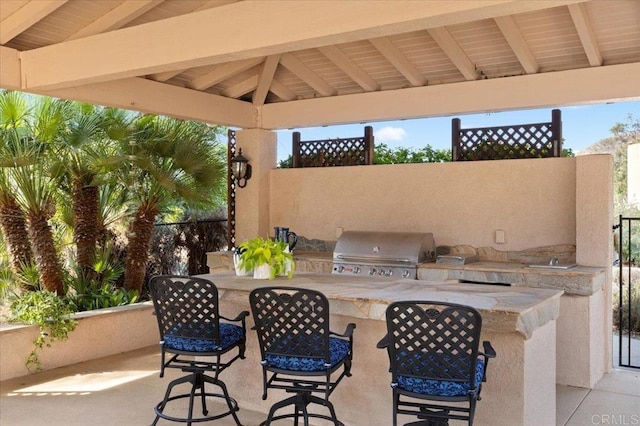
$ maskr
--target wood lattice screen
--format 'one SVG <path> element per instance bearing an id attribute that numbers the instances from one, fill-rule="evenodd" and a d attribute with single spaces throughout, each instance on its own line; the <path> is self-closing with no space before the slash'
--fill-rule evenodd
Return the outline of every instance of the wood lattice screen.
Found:
<path id="1" fill-rule="evenodd" d="M 492 127 L 461 129 L 460 119 L 456 118 L 452 120 L 452 161 L 466 161 L 533 158 L 562 157 L 562 133 L 561 110 L 553 109 L 551 122 Z"/>
<path id="2" fill-rule="evenodd" d="M 227 166 L 228 198 L 227 196 L 228 211 L 227 240 L 228 250 L 233 250 L 236 246 L 235 236 L 236 214 L 235 208 L 236 206 L 236 186 L 235 181 L 232 176 L 231 167 L 231 160 L 236 154 L 236 135 L 235 130 L 228 129 L 228 136 Z"/>
<path id="3" fill-rule="evenodd" d="M 293 132 L 293 168 L 312 167 L 348 166 L 357 165 L 371 165 L 374 161 L 374 139 L 371 125 L 364 128 L 364 137 L 321 140 L 309 141 L 301 141 L 299 132 Z"/>

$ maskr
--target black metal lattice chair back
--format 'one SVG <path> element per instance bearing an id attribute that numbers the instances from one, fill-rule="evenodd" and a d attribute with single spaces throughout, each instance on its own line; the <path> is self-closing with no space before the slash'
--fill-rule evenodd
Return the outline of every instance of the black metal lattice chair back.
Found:
<path id="1" fill-rule="evenodd" d="M 392 375 L 393 403 L 393 426 L 397 425 L 397 414 L 414 415 L 426 422 L 419 424 L 447 424 L 449 419 L 467 420 L 472 425 L 476 402 L 480 397 L 481 386 L 485 378 L 488 359 L 496 356 L 489 342 L 483 342 L 484 353 L 479 351 L 482 318 L 478 311 L 471 307 L 456 304 L 428 301 L 393 302 L 386 311 L 387 334 L 377 347 L 387 349 L 390 361 L 390 371 Z M 418 402 L 401 399 L 401 395 L 430 402 Z M 468 405 L 448 404 L 468 401 Z"/>
<path id="2" fill-rule="evenodd" d="M 256 289 L 250 293 L 250 302 L 261 352 L 261 364 L 263 368 L 263 399 L 267 398 L 267 389 L 283 389 L 297 394 L 273 405 L 264 424 L 283 418 L 294 417 L 296 423 L 301 415 L 304 419 L 304 424 L 308 426 L 308 417 L 314 417 L 332 420 L 335 425 L 340 425 L 329 397 L 344 376 L 350 376 L 353 347 L 353 332 L 356 324 L 349 324 L 343 334 L 337 334 L 330 331 L 329 324 L 329 301 L 320 291 L 288 287 L 269 287 Z M 321 404 L 329 408 L 330 416 L 307 412 L 307 406 L 311 403 Z M 275 416 L 275 411 L 292 404 L 295 408 L 295 413 Z M 331 376 L 334 372 L 339 375 L 334 380 Z M 318 392 L 322 397 L 311 395 Z M 298 376 L 295 379 L 286 376 Z"/>
<path id="3" fill-rule="evenodd" d="M 237 402 L 229 396 L 225 384 L 219 378 L 220 373 L 228 367 L 236 360 L 245 357 L 246 328 L 245 319 L 249 314 L 246 310 L 233 319 L 222 317 L 219 312 L 218 291 L 214 283 L 204 278 L 169 275 L 153 277 L 150 282 L 150 293 L 154 306 L 160 332 L 161 362 L 160 378 L 164 376 L 165 368 L 176 368 L 190 374 L 174 380 L 168 385 L 164 399 L 155 408 L 156 416 L 153 426 L 162 418 L 172 421 L 187 423 L 209 421 L 232 415 L 236 424 L 241 425 L 237 415 L 238 407 Z M 185 398 L 189 399 L 188 416 L 183 418 L 168 415 L 163 412 L 169 402 Z M 224 412 L 209 415 L 206 403 L 206 397 L 225 399 L 228 409 Z M 189 393 L 171 396 L 174 387 L 183 383 L 191 383 L 191 389 Z M 195 397 L 201 397 L 203 417 L 193 417 L 193 407 Z M 214 393 L 205 391 L 205 382 L 220 387 L 222 393 Z M 237 348 L 237 354 L 224 355 Z"/>

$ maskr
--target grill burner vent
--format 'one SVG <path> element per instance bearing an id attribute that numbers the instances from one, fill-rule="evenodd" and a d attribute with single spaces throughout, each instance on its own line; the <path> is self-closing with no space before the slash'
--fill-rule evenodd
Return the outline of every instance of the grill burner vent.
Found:
<path id="1" fill-rule="evenodd" d="M 396 279 L 401 278 L 417 279 L 417 264 L 435 260 L 435 244 L 432 233 L 385 232 L 346 231 L 337 240 L 333 255 L 333 264 L 332 273 L 357 276 L 376 276 Z"/>

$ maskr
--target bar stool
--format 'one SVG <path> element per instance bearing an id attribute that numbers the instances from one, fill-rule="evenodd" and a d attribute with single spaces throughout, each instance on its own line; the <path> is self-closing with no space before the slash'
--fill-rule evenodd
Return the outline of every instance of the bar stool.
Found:
<path id="1" fill-rule="evenodd" d="M 156 425 L 160 418 L 170 421 L 188 423 L 214 420 L 232 415 L 237 426 L 242 426 L 236 414 L 238 410 L 237 402 L 229 396 L 225 383 L 218 376 L 236 360 L 245 358 L 246 327 L 245 318 L 249 315 L 249 311 L 243 311 L 234 319 L 225 318 L 219 314 L 218 291 L 213 282 L 203 278 L 168 275 L 153 277 L 150 282 L 150 292 L 154 305 L 160 333 L 161 361 L 160 377 L 164 376 L 165 368 L 177 368 L 188 374 L 169 383 L 164 398 L 155 408 L 156 417 L 152 425 Z M 163 413 L 170 402 L 188 397 L 188 412 L 186 417 L 177 417 Z M 206 397 L 223 399 L 228 409 L 224 412 L 210 415 L 206 403 Z M 190 392 L 171 396 L 174 387 L 184 383 L 191 383 Z M 203 416 L 193 417 L 194 400 L 197 396 L 201 399 Z M 207 392 L 204 387 L 207 383 L 219 387 L 222 393 Z M 239 349 L 237 353 L 226 355 L 235 348 Z M 221 359 L 225 355 L 225 361 Z"/>
<path id="2" fill-rule="evenodd" d="M 398 413 L 414 416 L 421 420 L 404 426 L 423 425 L 435 426 L 448 425 L 449 419 L 466 420 L 472 426 L 476 404 L 480 397 L 482 384 L 486 379 L 488 359 L 497 356 L 489 341 L 483 341 L 484 352 L 478 352 L 482 325 L 480 313 L 472 307 L 456 304 L 432 301 L 406 301 L 392 303 L 386 310 L 387 335 L 378 343 L 378 348 L 386 348 L 390 359 L 391 385 L 393 397 L 393 426 L 397 425 Z"/>
<path id="3" fill-rule="evenodd" d="M 353 332 L 356 324 L 350 323 L 343 334 L 336 334 L 329 330 L 329 304 L 327 298 L 319 291 L 289 287 L 266 287 L 253 290 L 250 295 L 250 302 L 261 353 L 261 362 L 263 374 L 263 400 L 267 399 L 267 389 L 280 389 L 296 394 L 272 405 L 267 418 L 263 425 L 270 425 L 272 421 L 287 418 L 294 418 L 297 426 L 300 415 L 304 420 L 304 425 L 308 426 L 310 417 L 331 420 L 337 426 L 342 424 L 337 418 L 333 405 L 329 400 L 330 395 L 345 376 L 352 376 L 350 372 L 353 354 Z M 307 406 L 312 403 L 327 407 L 329 415 L 308 412 Z M 291 404 L 295 407 L 293 413 L 275 415 L 276 411 Z"/>

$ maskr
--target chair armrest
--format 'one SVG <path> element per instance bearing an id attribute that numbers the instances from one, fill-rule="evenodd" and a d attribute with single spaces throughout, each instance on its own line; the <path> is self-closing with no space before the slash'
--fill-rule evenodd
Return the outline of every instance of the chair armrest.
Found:
<path id="1" fill-rule="evenodd" d="M 353 323 L 349 323 L 346 328 L 344 333 L 340 334 L 330 331 L 330 335 L 332 335 L 342 337 L 347 337 L 351 338 L 353 334 L 353 332 L 356 327 L 357 326 Z"/>
<path id="2" fill-rule="evenodd" d="M 483 351 L 485 352 L 481 352 L 480 355 L 482 355 L 486 357 L 487 358 L 494 358 L 496 357 L 496 353 L 494 349 L 489 341 L 483 341 Z"/>
<path id="3" fill-rule="evenodd" d="M 249 317 L 249 312 L 247 311 L 242 311 L 237 317 L 233 319 L 222 316 L 219 317 L 221 318 L 230 321 L 236 321 L 234 322 L 243 321 L 248 315 Z"/>
<path id="4" fill-rule="evenodd" d="M 388 347 L 389 345 L 389 343 L 388 334 L 387 334 L 377 343 L 376 348 L 380 349 L 384 349 Z"/>

